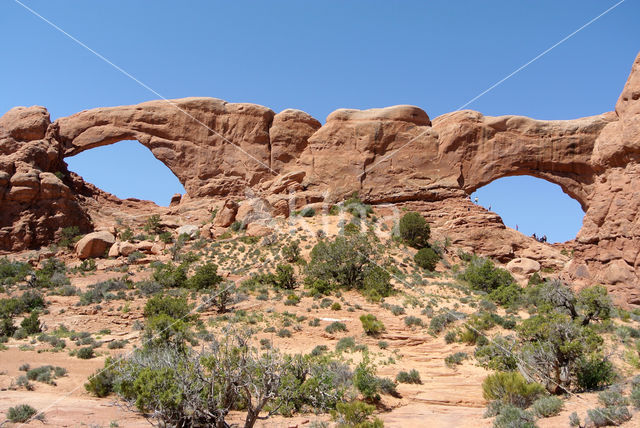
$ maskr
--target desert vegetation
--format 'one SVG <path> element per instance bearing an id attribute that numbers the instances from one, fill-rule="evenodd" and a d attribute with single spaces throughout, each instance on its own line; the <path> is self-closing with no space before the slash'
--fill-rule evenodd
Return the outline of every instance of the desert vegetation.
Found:
<path id="1" fill-rule="evenodd" d="M 23 361 L 7 379 L 10 391 L 37 392 L 68 387 L 80 361 L 92 370 L 79 380 L 89 396 L 117 401 L 125 409 L 160 426 L 258 426 L 266 419 L 312 418 L 315 426 L 380 427 L 401 403 L 417 403 L 419 394 L 430 393 L 487 404 L 485 411 L 474 414 L 496 427 L 545 426 L 546 419 L 560 425 L 589 426 L 618 425 L 634 417 L 640 400 L 640 320 L 640 312 L 615 307 L 606 289 L 598 284 L 577 289 L 542 271 L 517 279 L 498 262 L 451 247 L 445 236 L 436 241 L 424 216 L 410 210 L 389 224 L 377 217 L 375 209 L 354 196 L 324 212 L 308 209 L 295 214 L 309 227 L 275 230 L 263 237 L 248 236 L 245 226 L 233 224 L 217 238 L 171 232 L 157 216 L 120 228 L 119 239 L 131 243 L 154 240 L 165 245 L 160 254 L 138 251 L 116 259 L 75 261 L 68 242 L 78 238 L 68 230 L 53 255 L 35 264 L 7 258 L 0 259 L 0 342 L 5 355 L 57 355 L 69 362 L 44 364 Z M 48 416 L 31 403 L 17 402 L 6 412 L 9 421 L 27 421 Z M 457 374 L 475 380 L 475 384 L 455 384 Z M 576 408 L 586 397 L 594 397 L 587 408 Z M 444 375 L 453 383 L 440 385 L 434 379 Z M 333 225 L 325 233 L 323 221 Z"/>

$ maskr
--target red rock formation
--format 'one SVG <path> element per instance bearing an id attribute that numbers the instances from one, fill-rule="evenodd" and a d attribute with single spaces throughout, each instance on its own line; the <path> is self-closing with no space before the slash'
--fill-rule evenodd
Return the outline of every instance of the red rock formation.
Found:
<path id="1" fill-rule="evenodd" d="M 87 208 L 96 196 L 117 205 L 118 201 L 70 175 L 62 182 L 53 173 L 67 171 L 62 159 L 89 149 L 129 139 L 138 140 L 172 170 L 187 190 L 186 200 L 250 196 L 265 201 L 273 215 L 288 215 L 289 208 L 322 201 L 339 201 L 356 190 L 366 202 L 404 204 L 424 211 L 441 235 L 450 237 L 459 245 L 506 262 L 518 256 L 536 260 L 549 267 L 564 268 L 565 277 L 583 283 L 604 282 L 629 302 L 640 305 L 640 193 L 636 190 L 640 184 L 640 59 L 639 55 L 614 112 L 575 120 L 542 121 L 516 116 L 489 117 L 470 110 L 446 114 L 431 121 L 425 112 L 414 106 L 399 106 L 362 111 L 341 109 L 329 115 L 324 126 L 304 112 L 289 109 L 277 114 L 265 107 L 248 104 L 234 104 L 211 98 L 191 98 L 85 111 L 50 123 L 44 107 L 15 108 L 0 118 L 0 191 L 3 208 L 0 220 L 0 248 L 17 249 L 41 245 L 52 239 L 56 228 L 78 223 L 88 224 Z M 558 248 L 540 244 L 505 227 L 499 217 L 471 204 L 466 195 L 500 177 L 529 174 L 555 183 L 581 204 L 586 216 L 577 239 L 565 245 L 574 250 L 574 257 L 561 256 Z M 100 210 L 93 205 L 91 218 Z"/>

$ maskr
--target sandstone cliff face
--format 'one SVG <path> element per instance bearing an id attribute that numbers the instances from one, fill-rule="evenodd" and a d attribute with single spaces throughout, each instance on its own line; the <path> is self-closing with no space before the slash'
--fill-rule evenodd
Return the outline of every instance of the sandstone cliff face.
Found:
<path id="1" fill-rule="evenodd" d="M 86 230 L 97 211 L 91 200 L 99 197 L 113 205 L 120 202 L 68 173 L 62 158 L 99 146 L 133 138 L 150 149 L 182 181 L 190 200 L 252 197 L 265 199 L 274 215 L 288 215 L 290 208 L 321 201 L 336 202 L 356 191 L 371 204 L 406 204 L 424 212 L 443 235 L 452 237 L 457 244 L 505 262 L 517 257 L 548 260 L 568 278 L 579 283 L 605 282 L 632 304 L 640 304 L 640 59 L 639 55 L 614 111 L 591 117 L 562 121 L 542 121 L 516 116 L 489 117 L 470 110 L 453 112 L 431 120 L 424 111 L 411 105 L 361 111 L 340 109 L 330 115 L 324 125 L 302 111 L 289 109 L 277 114 L 265 107 L 249 104 L 235 104 L 212 98 L 190 98 L 84 111 L 51 123 L 44 107 L 15 108 L 0 118 L 0 249 L 14 250 L 47 244 L 60 227 L 77 224 Z M 580 203 L 586 215 L 577 239 L 565 245 L 575 251 L 571 260 L 552 247 L 538 245 L 532 240 L 504 227 L 499 217 L 472 205 L 467 198 L 474 190 L 496 179 L 513 175 L 532 175 L 560 185 L 564 191 Z M 54 174 L 59 171 L 65 174 L 62 181 Z"/>

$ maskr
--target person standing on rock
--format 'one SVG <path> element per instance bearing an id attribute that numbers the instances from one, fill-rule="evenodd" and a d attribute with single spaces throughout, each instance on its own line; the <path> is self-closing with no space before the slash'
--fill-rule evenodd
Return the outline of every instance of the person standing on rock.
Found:
<path id="1" fill-rule="evenodd" d="M 476 196 L 474 200 L 476 205 L 477 203 L 478 205 L 479 198 L 477 197 Z"/>

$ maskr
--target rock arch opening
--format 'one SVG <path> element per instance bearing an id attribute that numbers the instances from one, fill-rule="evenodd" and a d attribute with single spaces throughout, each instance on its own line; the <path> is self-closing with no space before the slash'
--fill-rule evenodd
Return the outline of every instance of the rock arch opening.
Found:
<path id="1" fill-rule="evenodd" d="M 546 236 L 549 243 L 564 242 L 575 238 L 582 225 L 584 213 L 579 202 L 564 192 L 560 186 L 543 179 L 527 175 L 498 178 L 476 190 L 471 195 L 472 202 L 477 199 L 478 204 L 500 215 L 505 225 L 522 233 L 529 236 L 535 233 L 539 237 Z"/>
<path id="2" fill-rule="evenodd" d="M 103 190 L 111 193 L 122 199 L 129 198 L 134 198 L 153 201 L 160 206 L 168 206 L 172 196 L 176 193 L 186 194 L 183 186 L 171 170 L 163 163 L 155 157 L 149 149 L 135 140 L 126 140 L 84 151 L 74 156 L 65 158 L 69 170 L 78 174 L 86 180 Z"/>

